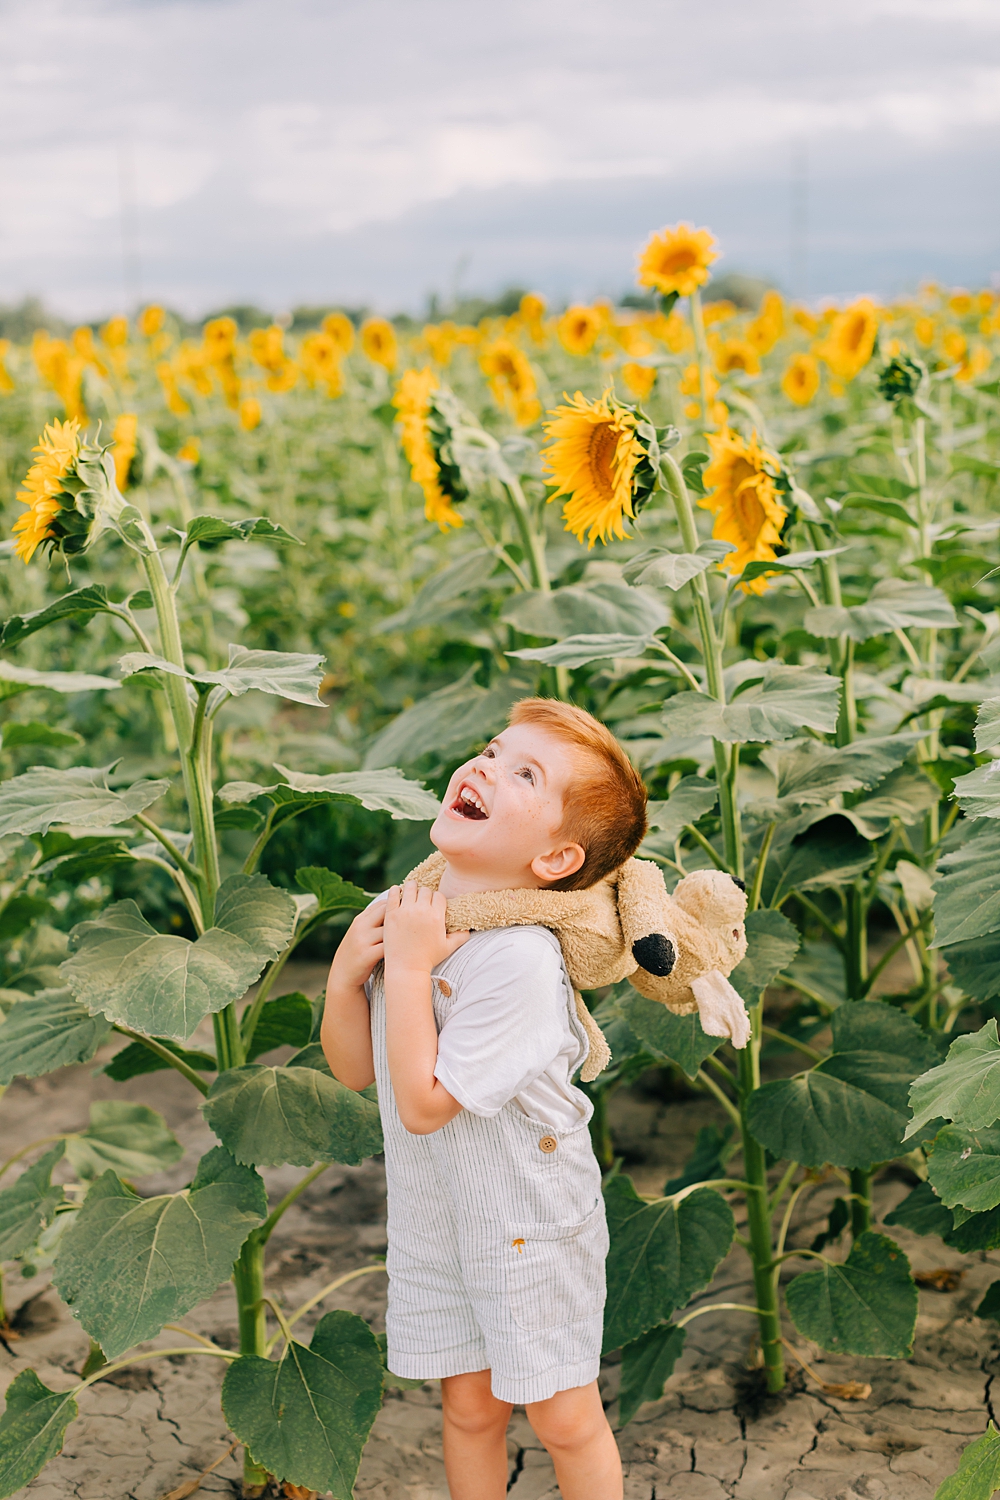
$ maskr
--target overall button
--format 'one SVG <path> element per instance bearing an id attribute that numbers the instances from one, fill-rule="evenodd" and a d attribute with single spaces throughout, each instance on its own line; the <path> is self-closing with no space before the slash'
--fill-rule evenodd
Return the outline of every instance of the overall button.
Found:
<path id="1" fill-rule="evenodd" d="M 551 1135 L 545 1135 L 539 1141 L 539 1148 L 543 1153 L 550 1154 L 556 1150 L 558 1143 L 555 1137 Z"/>

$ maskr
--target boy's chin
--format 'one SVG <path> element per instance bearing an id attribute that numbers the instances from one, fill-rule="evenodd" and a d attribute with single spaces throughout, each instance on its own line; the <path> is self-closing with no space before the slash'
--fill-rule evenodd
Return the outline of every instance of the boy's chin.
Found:
<path id="1" fill-rule="evenodd" d="M 447 813 L 441 812 L 429 831 L 430 842 L 447 858 L 452 854 L 457 855 L 466 854 L 483 846 L 483 822 L 469 819 L 456 820 L 448 817 Z"/>

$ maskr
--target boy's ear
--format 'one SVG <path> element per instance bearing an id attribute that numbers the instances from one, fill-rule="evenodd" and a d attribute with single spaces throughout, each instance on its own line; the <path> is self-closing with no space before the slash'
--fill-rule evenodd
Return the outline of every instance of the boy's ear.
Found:
<path id="1" fill-rule="evenodd" d="M 572 843 L 535 857 L 529 866 L 536 877 L 545 883 L 549 883 L 564 879 L 576 873 L 584 864 L 587 852 L 577 843 Z"/>

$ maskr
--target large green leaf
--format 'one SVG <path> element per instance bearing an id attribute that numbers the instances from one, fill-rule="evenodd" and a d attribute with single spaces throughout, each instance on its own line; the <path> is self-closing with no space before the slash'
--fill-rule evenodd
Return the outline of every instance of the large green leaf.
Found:
<path id="1" fill-rule="evenodd" d="M 604 1352 L 629 1344 L 667 1318 L 707 1284 L 730 1247 L 735 1227 L 732 1212 L 725 1200 L 712 1189 L 699 1189 L 675 1205 L 670 1199 L 648 1204 L 636 1194 L 631 1178 L 620 1174 L 611 1179 L 605 1190 L 611 1248 L 607 1260 L 607 1300 L 605 1308 Z"/>
<path id="2" fill-rule="evenodd" d="M 799 734 L 804 727 L 831 733 L 837 723 L 840 687 L 839 679 L 810 667 L 790 666 L 770 660 L 762 669 L 762 681 L 746 688 L 730 703 L 723 705 L 710 696 L 689 691 L 677 694 L 665 703 L 663 718 L 669 733 L 676 736 L 705 735 L 724 742 L 770 742 L 783 740 Z"/>
<path id="3" fill-rule="evenodd" d="M 951 976 L 955 982 L 972 999 L 983 1003 L 1000 995 L 1000 932 L 994 932 L 977 938 L 950 945 L 942 950 L 942 956 L 946 961 Z"/>
<path id="4" fill-rule="evenodd" d="M 994 1127 L 968 1131 L 947 1125 L 935 1137 L 928 1165 L 928 1180 L 945 1205 L 951 1208 L 959 1206 L 974 1213 L 982 1213 L 1000 1205 L 1000 1128 Z"/>
<path id="5" fill-rule="evenodd" d="M 249 1354 L 230 1364 L 223 1383 L 222 1404 L 227 1424 L 247 1448 L 254 1461 L 272 1472 L 277 1480 L 332 1494 L 335 1500 L 352 1500 L 361 1454 L 382 1400 L 383 1368 L 377 1339 L 363 1319 L 343 1309 L 327 1313 L 317 1324 L 309 1348 L 292 1340 L 279 1363 Z"/>
<path id="6" fill-rule="evenodd" d="M 364 760 L 366 770 L 412 765 L 429 752 L 444 760 L 453 759 L 466 753 L 471 747 L 484 743 L 504 727 L 511 704 L 530 690 L 529 685 L 508 672 L 486 690 L 475 681 L 474 667 L 456 682 L 421 699 L 390 722 L 371 742 Z M 434 813 L 423 812 L 407 816 L 434 817 Z"/>
<path id="7" fill-rule="evenodd" d="M 281 526 L 264 517 L 249 517 L 233 520 L 220 518 L 207 514 L 202 514 L 193 517 L 186 527 L 185 537 L 188 544 L 205 542 L 217 543 L 229 540 L 249 540 L 253 538 L 267 540 L 280 544 L 289 543 L 304 545 L 298 538 Z"/>
<path id="8" fill-rule="evenodd" d="M 883 1219 L 886 1226 L 897 1226 L 922 1236 L 934 1234 L 947 1239 L 953 1229 L 953 1217 L 951 1212 L 945 1207 L 928 1182 L 921 1182 Z"/>
<path id="9" fill-rule="evenodd" d="M 156 1336 L 165 1322 L 183 1315 L 231 1276 L 232 1266 L 247 1235 L 267 1214 L 267 1200 L 263 1182 L 252 1168 L 239 1165 L 219 1146 L 202 1157 L 192 1184 L 181 1192 L 141 1199 L 108 1170 L 91 1188 L 76 1219 L 60 1245 L 54 1268 L 55 1285 L 77 1319 L 111 1360 L 139 1342 Z"/>
<path id="10" fill-rule="evenodd" d="M 80 924 L 71 931 L 72 956 L 61 965 L 63 975 L 81 1004 L 135 1030 L 184 1042 L 206 1015 L 241 997 L 265 967 L 290 941 L 296 922 L 296 905 L 288 894 L 271 885 L 264 876 L 236 874 L 224 881 L 217 894 L 215 924 L 194 941 L 156 932 L 132 900 L 118 901 L 96 918 Z"/>
<path id="11" fill-rule="evenodd" d="M 92 1016 L 72 998 L 67 989 L 43 990 L 14 1005 L 0 1027 L 0 1084 L 8 1084 L 16 1077 L 33 1078 L 70 1064 L 87 1061 L 94 1055 L 110 1032 L 110 1022 L 102 1015 Z"/>
<path id="12" fill-rule="evenodd" d="M 704 1031 L 697 1013 L 683 1016 L 676 1015 L 665 1006 L 640 995 L 629 986 L 628 992 L 619 1000 L 619 1007 L 629 1027 L 655 1057 L 663 1058 L 674 1063 L 692 1079 L 696 1076 L 703 1062 L 722 1045 L 724 1038 L 708 1036 Z"/>
<path id="13" fill-rule="evenodd" d="M 628 659 L 641 657 L 653 643 L 653 637 L 618 634 L 581 634 L 568 637 L 551 646 L 526 648 L 506 652 L 509 657 L 550 665 L 574 668 L 599 661 L 617 658 Z"/>
<path id="14" fill-rule="evenodd" d="M 133 1042 L 116 1053 L 103 1070 L 106 1075 L 116 1081 L 126 1081 L 130 1078 L 169 1068 L 170 1064 L 142 1042 Z M 162 1046 L 198 1071 L 216 1071 L 216 1058 L 209 1053 L 182 1048 L 168 1038 L 155 1038 Z"/>
<path id="15" fill-rule="evenodd" d="M 842 815 L 851 822 L 864 839 L 873 840 L 883 837 L 897 818 L 903 825 L 911 826 L 941 799 L 940 787 L 917 766 L 900 766 L 881 781 L 872 795 L 844 809 Z"/>
<path id="16" fill-rule="evenodd" d="M 683 1350 L 686 1337 L 686 1329 L 665 1322 L 624 1347 L 622 1351 L 619 1402 L 619 1427 L 627 1426 L 642 1403 L 658 1400 L 662 1397 L 666 1380 L 672 1375 L 676 1362 Z"/>
<path id="17" fill-rule="evenodd" d="M 114 865 L 133 862 L 135 856 L 121 837 L 86 836 L 78 838 L 61 830 L 51 829 L 40 840 L 41 863 L 35 868 L 38 877 L 52 877 L 58 881 L 74 884 L 101 873 Z"/>
<path id="18" fill-rule="evenodd" d="M 735 549 L 734 544 L 712 540 L 700 544 L 695 553 L 674 553 L 663 547 L 652 547 L 641 552 L 630 559 L 623 569 L 623 577 L 632 585 L 651 585 L 664 587 L 675 592 L 692 579 L 707 570 Z"/>
<path id="19" fill-rule="evenodd" d="M 1000 1485 L 1000 1433 L 991 1420 L 984 1434 L 963 1450 L 957 1471 L 946 1479 L 935 1492 L 934 1500 L 991 1500 Z"/>
<path id="20" fill-rule="evenodd" d="M 965 841 L 942 856 L 938 864 L 938 874 L 935 880 L 935 947 L 981 937 L 1000 928 L 1000 829 L 989 822 L 972 827 Z M 958 826 L 964 832 L 968 825 Z"/>
<path id="21" fill-rule="evenodd" d="M 742 582 L 749 582 L 760 577 L 777 573 L 797 571 L 812 567 L 817 563 L 841 554 L 850 549 L 848 545 L 824 550 L 809 550 L 787 553 L 778 558 L 769 560 L 754 560 L 748 563 L 741 574 Z"/>
<path id="22" fill-rule="evenodd" d="M 870 842 L 860 836 L 840 814 L 826 816 L 824 812 L 818 822 L 787 842 L 776 839 L 768 860 L 764 882 L 764 895 L 770 906 L 779 906 L 795 891 L 805 892 L 849 884 L 872 864 L 875 856 Z"/>
<path id="23" fill-rule="evenodd" d="M 791 1319 L 800 1333 L 824 1350 L 867 1357 L 906 1358 L 911 1352 L 919 1297 L 904 1253 L 890 1238 L 868 1230 L 857 1238 L 844 1264 L 824 1263 L 821 1269 L 800 1274 L 786 1288 L 786 1301 Z"/>
<path id="24" fill-rule="evenodd" d="M 958 1037 L 951 1045 L 945 1061 L 916 1078 L 910 1089 L 910 1103 L 914 1115 L 906 1132 L 907 1139 L 930 1121 L 940 1117 L 968 1130 L 976 1130 L 993 1125 L 1000 1117 L 1000 1042 L 996 1018 L 989 1020 L 978 1033 Z"/>
<path id="25" fill-rule="evenodd" d="M 285 783 L 267 786 L 244 782 L 226 783 L 218 793 L 219 800 L 228 804 L 242 804 L 262 799 L 263 806 L 272 805 L 276 810 L 274 819 L 275 825 L 308 808 L 325 802 L 344 801 L 359 804 L 369 810 L 389 812 L 394 820 L 425 820 L 434 818 L 440 810 L 439 800 L 420 783 L 407 779 L 396 766 L 381 769 L 329 774 L 324 776 L 297 773 L 277 764 L 276 769 L 287 778 Z"/>
<path id="26" fill-rule="evenodd" d="M 100 612 L 114 612 L 105 585 L 93 584 L 70 592 L 41 609 L 24 614 L 11 616 L 0 629 L 0 644 L 10 648 L 40 629 L 64 619 L 77 617 L 84 623 Z"/>
<path id="27" fill-rule="evenodd" d="M 978 711 L 975 735 L 977 752 L 987 753 L 1000 743 L 1000 698 L 991 697 L 982 701 Z M 981 695 L 982 689 L 981 684 L 971 684 Z"/>
<path id="28" fill-rule="evenodd" d="M 10 722 L 3 726 L 2 735 L 2 747 L 7 750 L 28 745 L 42 745 L 49 748 L 63 748 L 82 743 L 82 736 L 73 731 L 62 730 L 36 721 L 27 722 Z"/>
<path id="29" fill-rule="evenodd" d="M 824 1061 L 797 1077 L 768 1082 L 750 1096 L 747 1116 L 752 1135 L 776 1157 L 816 1168 L 827 1163 L 843 1167 L 863 1167 L 898 1155 L 907 1123 L 907 1092 L 911 1081 L 933 1055 L 933 1048 L 914 1020 L 880 1002 L 851 1002 L 840 1007 L 831 1018 L 835 1050 Z"/>
<path id="30" fill-rule="evenodd" d="M 896 578 L 882 579 L 874 585 L 865 604 L 850 607 L 820 606 L 806 611 L 803 622 L 805 629 L 813 635 L 826 638 L 845 634 L 858 642 L 899 629 L 915 628 L 954 629 L 958 623 L 953 607 L 945 594 L 939 588 Z"/>
<path id="31" fill-rule="evenodd" d="M 162 1115 L 147 1106 L 114 1100 L 92 1102 L 90 1106 L 90 1123 L 87 1129 L 67 1136 L 65 1142 L 67 1158 L 79 1177 L 85 1180 L 96 1178 L 110 1167 L 123 1177 L 129 1178 L 163 1170 L 179 1161 L 183 1155 L 183 1147 L 166 1125 Z"/>
<path id="32" fill-rule="evenodd" d="M 902 763 L 911 752 L 918 737 L 915 733 L 891 736 L 866 738 L 838 749 L 814 739 L 790 741 L 764 751 L 760 758 L 776 776 L 778 797 L 802 804 L 829 802 L 834 795 L 873 788 Z"/>
<path id="33" fill-rule="evenodd" d="M 6 698 L 20 692 L 34 690 L 48 690 L 69 694 L 120 689 L 121 684 L 118 680 L 81 672 L 44 671 L 4 661 L 0 663 L 0 698 Z"/>
<path id="34" fill-rule="evenodd" d="M 480 547 L 461 556 L 427 580 L 421 587 L 410 605 L 378 622 L 372 633 L 406 632 L 435 624 L 446 614 L 453 601 L 486 585 L 495 564 L 495 559 L 489 549 Z"/>
<path id="35" fill-rule="evenodd" d="M 648 637 L 669 623 L 669 610 L 655 594 L 619 583 L 602 582 L 590 586 L 572 585 L 544 593 L 538 591 L 517 593 L 508 600 L 501 612 L 501 618 L 524 634 L 560 640 L 583 634 L 594 634 Z"/>
<path id="36" fill-rule="evenodd" d="M 749 1006 L 756 1004 L 763 992 L 783 969 L 791 963 L 799 949 L 801 940 L 797 929 L 781 912 L 769 909 L 759 909 L 746 915 L 747 954 L 729 977 L 731 982 Z"/>
<path id="37" fill-rule="evenodd" d="M 221 1073 L 214 1083 L 202 1108 L 209 1126 L 238 1161 L 264 1166 L 286 1163 L 305 1166 L 323 1160 L 356 1164 L 383 1149 L 378 1104 L 339 1083 L 326 1069 L 293 1061 L 284 1066 L 249 1065 Z"/>
<path id="38" fill-rule="evenodd" d="M 1000 817 L 1000 781 L 997 776 L 1000 771 L 1000 760 L 992 759 L 966 775 L 956 777 L 954 783 L 954 793 L 964 813 L 971 818 L 987 818 L 994 819 Z"/>
<path id="39" fill-rule="evenodd" d="M 953 1209 L 953 1228 L 945 1238 L 948 1245 L 963 1254 L 993 1250 L 1000 1247 L 1000 1206 L 981 1213 L 973 1213 L 960 1207 Z"/>
<path id="40" fill-rule="evenodd" d="M 190 672 L 158 656 L 142 652 L 126 654 L 120 663 L 124 677 L 150 671 L 165 672 L 205 686 L 222 686 L 232 697 L 238 697 L 253 689 L 311 706 L 325 707 L 318 690 L 323 678 L 322 665 L 325 659 L 321 655 L 254 650 L 230 643 L 228 666 L 218 671 Z"/>
<path id="41" fill-rule="evenodd" d="M 108 773 L 115 768 L 111 765 L 103 768 L 78 767 L 65 769 L 38 766 L 0 784 L 0 838 L 13 834 L 27 835 L 46 832 L 53 823 L 69 824 L 79 827 L 101 827 L 122 823 L 132 818 L 169 791 L 170 782 L 165 780 L 139 780 L 123 791 L 112 790 L 108 784 Z"/>
<path id="42" fill-rule="evenodd" d="M 723 1131 L 717 1125 L 712 1124 L 698 1128 L 694 1149 L 678 1176 L 668 1179 L 663 1188 L 663 1195 L 667 1197 L 699 1182 L 705 1182 L 724 1176 L 723 1167 L 736 1148 L 730 1142 L 733 1132 L 733 1124 L 728 1124 Z"/>
<path id="43" fill-rule="evenodd" d="M 697 823 L 700 818 L 715 807 L 718 799 L 718 786 L 698 776 L 686 776 L 679 781 L 665 801 L 650 801 L 648 808 L 648 826 L 655 844 L 670 850 L 686 825 Z"/>
<path id="44" fill-rule="evenodd" d="M 360 910 L 366 907 L 372 899 L 371 895 L 327 868 L 315 866 L 299 868 L 295 873 L 295 882 L 300 888 L 313 894 L 317 900 L 317 910 L 309 914 L 311 919 L 323 913 L 345 910 Z"/>
<path id="45" fill-rule="evenodd" d="M 301 1049 L 308 1045 L 312 1031 L 313 1003 L 301 992 L 292 992 L 266 1002 L 261 1011 L 246 1056 L 246 1063 L 252 1063 L 256 1057 L 279 1046 L 291 1045 Z"/>
<path id="46" fill-rule="evenodd" d="M 45 1386 L 32 1369 L 24 1369 L 7 1388 L 5 1410 L 0 1420 L 0 1500 L 6 1500 L 31 1482 L 48 1462 L 62 1450 L 66 1428 L 79 1412 L 76 1402 L 71 1392 L 55 1392 Z"/>
<path id="47" fill-rule="evenodd" d="M 63 1155 L 64 1143 L 60 1142 L 20 1175 L 14 1183 L 0 1192 L 0 1261 L 12 1259 L 20 1255 L 33 1244 L 38 1235 L 51 1221 L 64 1197 L 63 1188 L 51 1184 L 51 1173 Z"/>

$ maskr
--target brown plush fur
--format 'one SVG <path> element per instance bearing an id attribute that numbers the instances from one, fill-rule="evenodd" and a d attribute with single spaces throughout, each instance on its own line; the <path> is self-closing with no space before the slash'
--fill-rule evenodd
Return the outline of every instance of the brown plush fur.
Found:
<path id="1" fill-rule="evenodd" d="M 611 1056 L 605 1040 L 578 992 L 628 979 L 640 993 L 682 1015 L 699 1009 L 690 983 L 706 972 L 717 971 L 727 977 L 746 954 L 744 919 L 747 901 L 743 890 L 724 872 L 701 870 L 684 877 L 671 896 L 655 863 L 633 859 L 587 890 L 517 889 L 476 893 L 449 899 L 446 920 L 448 930 L 485 930 L 518 925 L 541 925 L 555 932 L 577 997 L 577 1012 L 592 1045 L 581 1076 L 590 1082 L 607 1064 Z M 436 852 L 409 874 L 408 880 L 436 890 L 445 869 L 445 858 Z M 641 968 L 640 957 L 670 953 L 674 962 L 668 975 Z"/>

